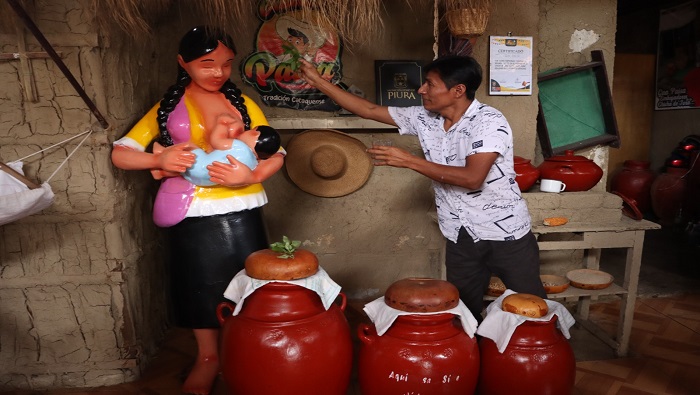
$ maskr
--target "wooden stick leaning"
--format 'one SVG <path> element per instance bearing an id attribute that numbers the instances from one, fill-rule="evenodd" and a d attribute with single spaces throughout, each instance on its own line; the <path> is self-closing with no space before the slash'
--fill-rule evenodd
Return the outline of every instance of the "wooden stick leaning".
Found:
<path id="1" fill-rule="evenodd" d="M 40 186 L 27 178 L 23 175 L 15 170 L 4 163 L 0 161 L 0 170 L 4 171 L 24 184 L 30 189 L 35 189 L 40 188 Z"/>

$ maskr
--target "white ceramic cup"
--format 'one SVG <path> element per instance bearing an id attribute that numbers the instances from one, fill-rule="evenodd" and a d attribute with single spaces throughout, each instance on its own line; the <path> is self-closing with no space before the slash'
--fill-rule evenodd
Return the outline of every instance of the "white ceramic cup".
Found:
<path id="1" fill-rule="evenodd" d="M 540 191 L 545 192 L 558 193 L 564 191 L 567 185 L 558 180 L 546 179 L 542 179 L 540 182 Z"/>

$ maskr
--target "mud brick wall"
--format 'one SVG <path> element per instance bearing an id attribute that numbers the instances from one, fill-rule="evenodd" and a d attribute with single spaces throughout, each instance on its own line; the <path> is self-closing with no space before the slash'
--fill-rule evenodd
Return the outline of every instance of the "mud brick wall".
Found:
<path id="1" fill-rule="evenodd" d="M 150 217 L 150 188 L 123 184 L 116 179 L 109 157 L 112 139 L 111 130 L 103 130 L 76 91 L 50 58 L 29 59 L 33 74 L 26 75 L 19 61 L 0 61 L 0 161 L 11 162 L 57 144 L 57 146 L 23 160 L 26 177 L 42 184 L 56 171 L 49 183 L 55 195 L 55 202 L 43 212 L 0 227 L 0 391 L 15 388 L 84 387 L 115 384 L 135 379 L 156 350 L 167 326 L 162 260 L 157 258 L 160 245 Z M 91 2 L 86 0 L 34 2 L 32 18 L 86 93 L 115 128 L 124 129 L 135 104 L 130 91 L 136 83 L 147 92 L 150 84 L 137 63 L 128 59 L 149 58 L 149 47 L 127 49 L 110 44 L 92 23 Z M 19 34 L 4 23 L 0 33 L 0 53 L 13 53 L 19 50 Z M 43 49 L 28 30 L 23 30 L 26 51 L 43 53 Z M 88 130 L 93 132 L 63 166 L 59 167 L 84 136 L 62 143 L 66 139 Z M 32 99 L 24 94 L 30 80 L 36 84 L 36 96 Z M 145 182 L 146 176 L 136 175 L 135 182 Z M 136 200 L 125 199 L 130 194 Z"/>

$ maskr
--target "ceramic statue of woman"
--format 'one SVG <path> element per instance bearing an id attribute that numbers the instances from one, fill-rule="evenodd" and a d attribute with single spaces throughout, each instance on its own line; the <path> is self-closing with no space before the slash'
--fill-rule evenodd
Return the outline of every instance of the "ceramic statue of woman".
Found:
<path id="1" fill-rule="evenodd" d="M 178 53 L 178 74 L 176 83 L 168 89 L 160 103 L 155 105 L 126 135 L 114 143 L 112 162 L 116 167 L 127 170 L 150 170 L 159 178 L 163 177 L 154 204 L 154 222 L 167 230 L 169 241 L 169 266 L 174 317 L 176 325 L 193 329 L 198 348 L 196 361 L 183 386 L 183 392 L 193 394 L 209 394 L 219 370 L 218 348 L 219 326 L 215 309 L 222 300 L 225 288 L 236 273 L 244 268 L 244 260 L 250 253 L 268 247 L 261 209 L 268 202 L 262 183 L 281 168 L 285 152 L 282 148 L 267 159 L 261 160 L 253 170 L 228 154 L 225 162 L 214 162 L 207 167 L 213 186 L 196 186 L 181 176 L 195 161 L 194 148 L 212 149 L 207 139 L 223 113 L 241 118 L 246 131 L 267 124 L 261 109 L 229 80 L 236 49 L 231 37 L 222 32 L 201 26 L 188 31 L 181 40 Z M 146 152 L 146 148 L 157 138 L 153 152 Z"/>

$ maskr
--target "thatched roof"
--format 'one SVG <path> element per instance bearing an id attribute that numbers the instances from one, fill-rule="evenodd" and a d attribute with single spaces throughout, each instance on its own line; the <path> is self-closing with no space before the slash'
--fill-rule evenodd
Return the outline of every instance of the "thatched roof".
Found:
<path id="1" fill-rule="evenodd" d="M 382 26 L 381 15 L 382 0 L 212 0 L 93 0 L 96 15 L 101 24 L 115 24 L 124 31 L 135 37 L 148 33 L 160 14 L 174 7 L 187 7 L 200 15 L 210 25 L 229 31 L 232 26 L 241 26 L 241 21 L 257 21 L 259 12 L 266 13 L 290 10 L 301 10 L 302 18 L 326 29 L 337 31 L 340 37 L 347 42 L 361 42 L 366 40 Z M 410 2 L 431 0 L 394 0 Z"/>
<path id="2" fill-rule="evenodd" d="M 92 9 L 97 21 L 104 30 L 116 27 L 135 39 L 140 39 L 154 31 L 163 15 L 174 9 L 179 9 L 186 13 L 193 12 L 208 24 L 233 34 L 237 33 L 257 23 L 261 14 L 298 10 L 302 13 L 301 18 L 311 22 L 327 31 L 335 31 L 346 44 L 367 42 L 382 29 L 382 10 L 385 1 L 403 2 L 407 8 L 422 2 L 433 3 L 437 1 L 443 12 L 456 9 L 479 10 L 490 10 L 491 0 L 92 0 Z M 17 21 L 4 0 L 0 0 L 0 28 L 5 34 L 14 31 Z M 21 4 L 31 16 L 34 0 L 6 0 Z M 473 16 L 466 19 L 472 20 Z"/>

